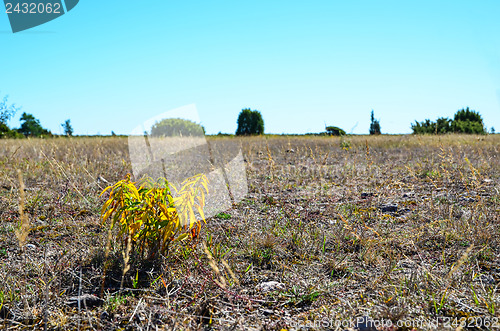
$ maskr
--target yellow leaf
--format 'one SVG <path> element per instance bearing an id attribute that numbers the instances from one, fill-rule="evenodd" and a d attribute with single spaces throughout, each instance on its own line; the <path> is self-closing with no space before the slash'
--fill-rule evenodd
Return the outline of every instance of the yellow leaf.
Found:
<path id="1" fill-rule="evenodd" d="M 103 222 L 105 222 L 109 217 L 112 214 L 113 210 L 114 209 L 111 209 L 107 211 L 102 218 Z"/>
<path id="2" fill-rule="evenodd" d="M 188 238 L 188 234 L 186 233 L 185 233 L 181 235 L 174 240 L 174 242 L 181 241 L 186 240 L 184 239 Z"/>
<path id="3" fill-rule="evenodd" d="M 127 186 L 128 190 L 129 188 L 129 193 L 131 192 L 134 197 L 139 200 L 139 194 L 137 189 L 134 184 L 135 183 L 128 183 Z"/>
<path id="4" fill-rule="evenodd" d="M 207 184 L 204 180 L 202 183 L 202 185 L 205 189 L 205 190 L 208 194 L 208 189 Z"/>
<path id="5" fill-rule="evenodd" d="M 190 224 L 189 222 L 190 229 L 196 221 L 196 219 L 193 209 L 190 209 Z"/>
<path id="6" fill-rule="evenodd" d="M 101 196 L 107 191 L 113 187 L 114 186 L 110 186 L 106 187 L 101 193 L 100 196 Z"/>
<path id="7" fill-rule="evenodd" d="M 159 204 L 159 207 L 162 213 L 167 217 L 168 217 L 168 211 L 165 205 L 163 204 Z"/>
<path id="8" fill-rule="evenodd" d="M 113 201 L 113 199 L 111 198 L 107 200 L 103 206 L 101 210 L 101 214 L 105 213 L 104 212 L 109 206 Z"/>
<path id="9" fill-rule="evenodd" d="M 203 209 L 202 207 L 198 207 L 197 209 L 199 214 L 200 214 L 201 217 L 204 222 L 206 223 Z"/>
<path id="10" fill-rule="evenodd" d="M 143 223 L 140 221 L 130 225 L 129 228 L 131 235 L 132 235 L 139 230 L 141 226 Z"/>

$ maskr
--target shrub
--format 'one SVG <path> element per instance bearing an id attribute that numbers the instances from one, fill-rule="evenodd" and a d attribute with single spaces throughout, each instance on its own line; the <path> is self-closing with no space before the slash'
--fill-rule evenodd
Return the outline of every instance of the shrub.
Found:
<path id="1" fill-rule="evenodd" d="M 412 129 L 414 134 L 443 134 L 448 133 L 452 131 L 451 127 L 452 123 L 452 120 L 445 118 L 438 118 L 436 122 L 433 122 L 428 119 L 420 123 L 416 121 L 415 124 L 412 124 Z"/>
<path id="2" fill-rule="evenodd" d="M 192 121 L 178 118 L 171 118 L 167 119 L 164 119 L 154 124 L 151 130 L 151 136 L 165 136 L 167 137 L 172 136 L 203 136 L 205 133 L 203 126 Z"/>
<path id="3" fill-rule="evenodd" d="M 148 178 L 138 187 L 130 179 L 130 174 L 128 177 L 112 186 L 107 187 L 100 195 L 110 190 L 110 196 L 102 208 L 101 213 L 103 222 L 110 221 L 110 230 L 117 224 L 120 228 L 117 238 L 125 244 L 132 241 L 136 249 L 142 253 L 148 250 L 150 258 L 154 256 L 156 252 L 164 253 L 168 251 L 170 244 L 187 239 L 189 237 L 196 238 L 202 225 L 195 215 L 195 210 L 201 219 L 205 221 L 203 210 L 205 202 L 205 196 L 208 192 L 208 180 L 205 175 L 199 175 L 186 179 L 179 190 L 164 179 L 160 179 L 155 182 Z M 169 189 L 170 184 L 176 193 L 172 195 Z"/>
<path id="4" fill-rule="evenodd" d="M 470 110 L 468 106 L 466 109 L 462 109 L 456 112 L 452 125 L 452 131 L 456 133 L 481 134 L 485 134 L 486 132 L 481 115 L 477 112 L 473 110 Z"/>
<path id="5" fill-rule="evenodd" d="M 346 133 L 343 129 L 333 126 L 329 126 L 325 128 L 327 129 L 326 130 L 327 134 L 333 136 L 337 136 L 346 135 Z"/>
<path id="6" fill-rule="evenodd" d="M 420 123 L 417 121 L 411 125 L 414 134 L 437 134 L 456 133 L 479 134 L 485 134 L 486 132 L 481 115 L 477 112 L 468 108 L 464 109 L 463 108 L 456 113 L 453 120 L 446 118 L 438 118 L 436 122 L 433 122 L 428 119 Z"/>
<path id="7" fill-rule="evenodd" d="M 3 138 L 23 138 L 24 136 L 16 131 L 15 130 L 11 130 L 6 124 L 2 123 L 0 123 L 0 139 Z"/>

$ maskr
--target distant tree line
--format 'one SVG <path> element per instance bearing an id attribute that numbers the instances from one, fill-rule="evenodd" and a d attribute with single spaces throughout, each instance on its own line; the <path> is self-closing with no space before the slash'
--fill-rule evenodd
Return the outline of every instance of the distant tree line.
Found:
<path id="1" fill-rule="evenodd" d="M 450 133 L 483 134 L 487 133 L 482 117 L 478 112 L 467 107 L 457 111 L 452 119 L 441 117 L 434 121 L 427 119 L 421 122 L 416 121 L 411 126 L 413 134 L 445 134 Z M 8 98 L 6 95 L 0 102 L 0 138 L 45 137 L 54 136 L 50 131 L 42 127 L 41 122 L 31 114 L 24 112 L 20 118 L 21 124 L 19 128 L 9 128 L 8 122 L 20 108 L 13 104 L 8 104 Z M 154 124 L 151 130 L 151 136 L 201 136 L 205 134 L 205 128 L 197 123 L 187 120 L 174 118 L 160 121 Z M 264 135 L 264 121 L 262 115 L 259 111 L 245 108 L 238 114 L 236 136 Z M 305 134 L 307 135 L 334 136 L 342 136 L 347 134 L 344 130 L 336 126 L 325 126 L 325 132 Z M 370 135 L 381 135 L 380 121 L 376 118 L 372 109 L 371 114 L 371 121 L 369 131 Z M 65 136 L 72 136 L 74 131 L 69 119 L 61 124 Z M 219 132 L 217 136 L 233 136 Z M 490 132 L 495 133 L 493 126 Z"/>
<path id="2" fill-rule="evenodd" d="M 414 134 L 441 134 L 454 133 L 477 134 L 486 134 L 487 132 L 484 126 L 482 116 L 474 110 L 470 110 L 468 107 L 457 111 L 454 116 L 453 120 L 448 118 L 441 117 L 434 122 L 428 119 L 421 122 L 416 121 L 411 127 Z"/>
<path id="3" fill-rule="evenodd" d="M 31 114 L 23 112 L 20 118 L 21 124 L 19 128 L 10 128 L 7 123 L 21 108 L 13 104 L 8 104 L 8 96 L 5 96 L 0 102 L 0 138 L 13 138 L 36 137 L 52 137 L 53 135 L 50 131 L 42 127 L 41 122 Z M 70 136 L 74 133 L 69 119 L 62 124 L 65 135 Z"/>

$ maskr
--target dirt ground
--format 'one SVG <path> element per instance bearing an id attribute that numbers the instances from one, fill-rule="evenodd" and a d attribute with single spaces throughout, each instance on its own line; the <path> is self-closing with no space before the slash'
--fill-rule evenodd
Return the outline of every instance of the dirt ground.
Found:
<path id="1" fill-rule="evenodd" d="M 11 330 L 66 329 L 132 330 L 183 329 L 281 330 L 314 329 L 404 330 L 441 328 L 490 329 L 500 326 L 500 298 L 498 288 L 500 280 L 500 135 L 470 136 L 361 136 L 333 137 L 273 136 L 241 138 L 208 138 L 209 143 L 242 147 L 249 190 L 245 198 L 228 210 L 208 219 L 196 241 L 175 244 L 167 254 L 148 259 L 134 253 L 121 290 L 124 246 L 114 241 L 109 258 L 104 258 L 109 225 L 102 224 L 100 212 L 106 198 L 99 195 L 105 187 L 125 178 L 132 170 L 126 138 L 76 138 L 0 140 L 0 327 Z M 29 223 L 23 228 L 20 215 L 20 186 L 18 170 L 22 173 L 25 197 L 21 205 Z M 27 235 L 25 244 L 20 247 L 18 238 Z"/>

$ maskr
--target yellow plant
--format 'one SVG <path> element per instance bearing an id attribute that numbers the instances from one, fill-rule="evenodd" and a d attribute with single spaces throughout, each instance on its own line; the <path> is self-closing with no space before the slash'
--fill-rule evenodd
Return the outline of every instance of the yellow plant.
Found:
<path id="1" fill-rule="evenodd" d="M 194 238 L 198 235 L 201 228 L 201 220 L 205 221 L 203 210 L 205 203 L 205 196 L 208 192 L 208 180 L 205 175 L 199 174 L 185 180 L 179 190 L 173 185 L 168 183 L 166 179 L 161 178 L 154 182 L 150 177 L 140 183 L 130 181 L 130 175 L 125 179 L 103 190 L 102 195 L 110 190 L 109 198 L 102 207 L 101 214 L 103 223 L 109 220 L 111 230 L 115 225 L 120 226 L 118 236 L 126 246 L 132 241 L 141 252 L 148 250 L 151 257 L 157 252 L 166 253 L 171 243 L 184 240 L 189 237 Z M 168 186 L 172 187 L 173 194 Z"/>

